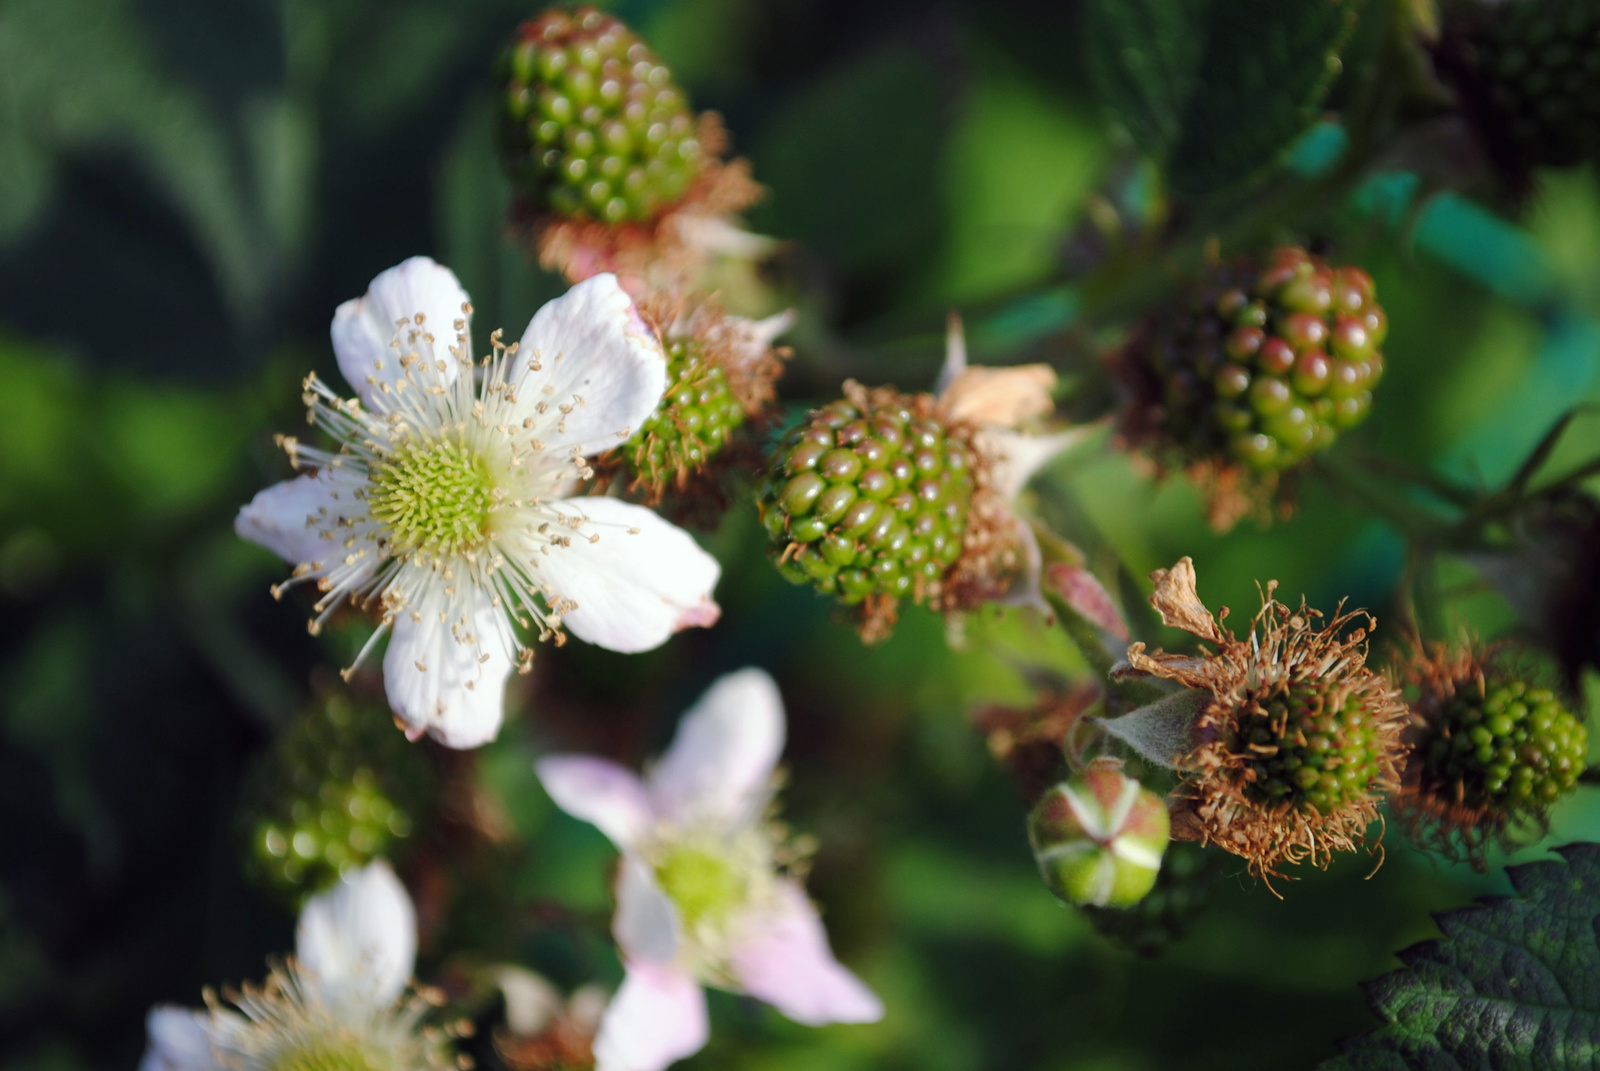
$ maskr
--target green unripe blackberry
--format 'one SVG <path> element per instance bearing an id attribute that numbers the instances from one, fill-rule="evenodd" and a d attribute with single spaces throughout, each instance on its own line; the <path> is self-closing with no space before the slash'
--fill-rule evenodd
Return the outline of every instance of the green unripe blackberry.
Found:
<path id="1" fill-rule="evenodd" d="M 936 598 L 944 579 L 961 557 L 975 481 L 975 454 L 968 442 L 938 418 L 931 396 L 910 397 L 887 390 L 864 392 L 850 383 L 848 396 L 816 410 L 786 435 L 773 456 L 758 496 L 761 519 L 771 541 L 770 554 L 786 578 L 855 605 L 871 596 Z"/>
<path id="2" fill-rule="evenodd" d="M 1439 703 L 1411 757 L 1416 770 L 1407 772 L 1417 791 L 1496 818 L 1499 825 L 1522 816 L 1538 817 L 1575 787 L 1586 764 L 1588 737 L 1586 725 L 1565 707 L 1552 690 L 1515 678 L 1497 680 L 1493 677 L 1467 682 Z"/>
<path id="3" fill-rule="evenodd" d="M 1392 735 L 1383 724 L 1371 718 L 1361 695 L 1328 688 L 1319 681 L 1298 681 L 1246 707 L 1230 730 L 1229 746 L 1236 755 L 1246 756 L 1245 796 L 1264 804 L 1291 803 L 1297 808 L 1326 815 L 1366 800 L 1389 768 Z"/>
<path id="4" fill-rule="evenodd" d="M 693 337 L 667 341 L 667 385 L 661 404 L 622 448 L 626 461 L 640 482 L 659 489 L 672 481 L 683 481 L 689 473 L 700 469 L 727 444 L 734 431 L 746 421 L 746 411 L 734 393 L 726 371 L 709 355 L 703 342 Z"/>
<path id="5" fill-rule="evenodd" d="M 1222 872 L 1224 857 L 1220 852 L 1205 848 L 1194 842 L 1173 842 L 1166 849 L 1154 887 L 1145 897 L 1130 907 L 1121 909 L 1088 906 L 1083 909 L 1096 931 L 1108 939 L 1141 956 L 1152 957 L 1161 955 L 1173 944 L 1185 937 L 1206 906 L 1212 889 Z"/>
<path id="6" fill-rule="evenodd" d="M 247 869 L 260 881 L 279 892 L 295 898 L 332 885 L 345 870 L 396 854 L 399 844 L 412 834 L 431 794 L 432 776 L 426 757 L 400 734 L 378 709 L 355 708 L 345 697 L 336 695 L 301 713 L 284 729 L 254 775 L 243 814 L 248 840 Z"/>
<path id="7" fill-rule="evenodd" d="M 1520 166 L 1567 165 L 1600 158 L 1600 0 L 1507 0 L 1491 4 L 1460 4 L 1439 49 L 1440 67 L 1455 81 L 1470 112 L 1498 151 Z"/>
<path id="8" fill-rule="evenodd" d="M 1333 268 L 1297 246 L 1278 249 L 1262 268 L 1249 263 L 1219 269 L 1200 287 L 1182 313 L 1161 315 L 1129 348 L 1122 361 L 1137 411 L 1124 424 L 1152 424 L 1143 435 L 1133 426 L 1130 438 L 1151 438 L 1190 461 L 1218 459 L 1262 472 L 1285 471 L 1333 443 L 1340 432 L 1363 421 L 1371 407 L 1372 391 L 1383 374 L 1382 344 L 1388 327 L 1369 275 L 1357 268 Z"/>
<path id="9" fill-rule="evenodd" d="M 503 85 L 503 158 L 518 193 L 540 208 L 569 218 L 596 219 L 609 223 L 647 222 L 686 193 L 706 161 L 687 98 L 652 51 L 622 22 L 587 5 L 571 11 L 553 9 L 522 25 L 500 60 L 499 77 Z"/>

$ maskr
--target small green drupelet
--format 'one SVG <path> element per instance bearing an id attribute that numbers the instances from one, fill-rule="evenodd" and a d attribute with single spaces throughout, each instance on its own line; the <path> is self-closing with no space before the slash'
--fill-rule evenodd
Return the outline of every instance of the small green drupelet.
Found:
<path id="1" fill-rule="evenodd" d="M 1296 680 L 1277 693 L 1257 700 L 1240 717 L 1229 744 L 1236 755 L 1249 756 L 1247 766 L 1254 771 L 1245 792 L 1265 804 L 1288 802 L 1300 809 L 1326 815 L 1368 798 L 1385 769 L 1383 733 L 1368 712 L 1359 694 L 1349 694 L 1340 699 L 1330 695 L 1324 682 Z"/>
<path id="2" fill-rule="evenodd" d="M 1481 693 L 1470 683 L 1441 705 L 1439 719 L 1415 753 L 1422 761 L 1421 780 L 1436 796 L 1441 794 L 1473 810 L 1480 809 L 1503 818 L 1519 812 L 1540 814 L 1573 789 L 1585 767 L 1588 741 L 1587 726 L 1563 705 L 1552 690 L 1517 679 L 1490 680 Z"/>
<path id="3" fill-rule="evenodd" d="M 1387 318 L 1376 301 L 1372 278 L 1359 268 L 1333 268 L 1297 246 L 1277 249 L 1264 269 L 1236 266 L 1218 269 L 1182 314 L 1164 317 L 1129 354 L 1158 397 L 1150 399 L 1162 412 L 1161 435 L 1190 459 L 1222 457 L 1260 471 L 1284 471 L 1331 445 L 1340 433 L 1365 419 L 1384 366 L 1380 347 L 1387 333 Z"/>
<path id="4" fill-rule="evenodd" d="M 652 51 L 620 21 L 587 5 L 571 11 L 553 9 L 523 24 L 501 58 L 497 74 L 503 87 L 502 148 L 506 168 L 518 192 L 539 208 L 565 217 L 614 223 L 647 222 L 684 196 L 706 161 L 687 98 Z"/>
<path id="5" fill-rule="evenodd" d="M 860 407 L 844 398 L 818 409 L 785 436 L 757 493 L 762 521 L 770 540 L 770 553 L 784 577 L 854 605 L 872 595 L 921 597 L 935 590 L 961 557 L 974 481 L 972 450 L 931 413 L 931 400 L 894 396 L 894 401 Z"/>
<path id="6" fill-rule="evenodd" d="M 733 434 L 746 420 L 746 412 L 732 390 L 726 371 L 708 356 L 704 344 L 692 337 L 667 341 L 666 349 L 668 357 L 667 384 L 662 403 L 621 448 L 627 464 L 640 482 L 658 488 L 703 468 L 727 445 Z"/>

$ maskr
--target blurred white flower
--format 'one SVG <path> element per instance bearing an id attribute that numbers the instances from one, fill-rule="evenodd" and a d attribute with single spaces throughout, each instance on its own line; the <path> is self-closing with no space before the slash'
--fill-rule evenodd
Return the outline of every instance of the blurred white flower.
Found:
<path id="1" fill-rule="evenodd" d="M 332 452 L 281 439 L 294 465 L 315 471 L 266 489 L 239 512 L 235 530 L 295 564 L 295 581 L 313 581 L 321 592 L 313 632 L 345 600 L 377 607 L 382 622 L 357 662 L 383 632 L 392 631 L 383 671 L 390 704 L 413 738 L 426 732 L 452 747 L 473 747 L 493 739 L 503 718 L 503 685 L 512 667 L 532 659 L 516 625 L 561 642 L 565 631 L 614 651 L 637 652 L 656 647 L 681 628 L 714 623 L 719 611 L 711 596 L 720 566 L 685 533 L 644 507 L 609 498 L 568 497 L 577 481 L 592 474 L 585 459 L 623 442 L 655 410 L 666 385 L 666 359 L 660 344 L 612 275 L 595 275 L 537 311 L 518 344 L 503 346 L 495 336 L 490 357 L 473 362 L 468 299 L 452 271 L 419 256 L 377 276 L 365 296 L 339 306 L 330 329 L 339 367 L 359 397 L 346 400 L 313 375 L 306 380 L 307 417 L 339 441 Z"/>
<path id="2" fill-rule="evenodd" d="M 228 995 L 229 1008 L 208 991 L 206 1010 L 157 1005 L 147 1016 L 147 1047 L 139 1071 L 311 1071 L 364 1068 L 374 1071 L 431 1071 L 455 1066 L 438 1031 L 422 1032 L 418 1025 L 432 1005 L 418 993 L 407 994 L 416 948 L 416 914 L 407 893 L 386 863 L 379 861 L 347 876 L 334 889 L 309 899 L 302 912 L 297 935 L 297 958 L 271 972 L 265 984 Z"/>
<path id="3" fill-rule="evenodd" d="M 643 779 L 612 762 L 584 756 L 554 756 L 537 763 L 538 776 L 559 807 L 599 827 L 623 852 L 613 927 L 626 967 L 625 979 L 602 1019 L 594 1047 L 599 1071 L 655 1071 L 702 1048 L 709 1030 L 703 984 L 759 997 L 799 1023 L 874 1022 L 884 1013 L 879 999 L 834 958 L 816 910 L 798 881 L 778 868 L 779 836 L 767 817 L 785 732 L 783 705 L 774 681 L 760 669 L 747 669 L 721 678 L 683 719 L 671 748 Z"/>

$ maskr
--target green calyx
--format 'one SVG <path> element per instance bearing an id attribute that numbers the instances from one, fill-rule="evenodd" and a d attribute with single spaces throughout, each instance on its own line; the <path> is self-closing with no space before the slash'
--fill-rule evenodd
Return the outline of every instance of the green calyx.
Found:
<path id="1" fill-rule="evenodd" d="M 622 448 L 626 460 L 639 482 L 658 490 L 701 469 L 726 446 L 735 430 L 745 422 L 746 412 L 732 391 L 726 372 L 706 354 L 704 346 L 695 339 L 680 339 L 668 342 L 668 384 L 661 404 Z"/>
<path id="2" fill-rule="evenodd" d="M 1360 693 L 1330 688 L 1325 680 L 1296 681 L 1249 704 L 1237 721 L 1229 747 L 1251 773 L 1246 776 L 1245 794 L 1267 805 L 1288 802 L 1299 809 L 1327 815 L 1368 799 L 1385 772 L 1385 738 L 1382 726 L 1371 717 Z"/>
<path id="3" fill-rule="evenodd" d="M 1465 76 L 1464 91 L 1472 97 L 1480 118 L 1492 125 L 1492 133 L 1525 165 L 1569 165 L 1600 158 L 1600 26 L 1600 3 L 1595 0 L 1523 0 L 1513 3 L 1498 3 L 1473 12 L 1463 35 L 1457 73 Z"/>
<path id="4" fill-rule="evenodd" d="M 292 899 L 330 887 L 344 872 L 382 858 L 395 858 L 430 807 L 434 776 L 425 754 L 406 741 L 383 710 L 355 707 L 341 696 L 334 696 L 296 716 L 282 731 L 250 780 L 241 814 L 249 874 L 260 883 Z"/>
<path id="5" fill-rule="evenodd" d="M 470 448 L 447 437 L 429 441 L 404 443 L 387 455 L 371 472 L 367 500 L 370 515 L 388 528 L 390 548 L 396 554 L 422 552 L 436 556 L 473 552 L 486 543 L 490 516 L 494 508 L 493 482 L 482 459 Z"/>
<path id="6" fill-rule="evenodd" d="M 658 883 L 677 908 L 685 927 L 693 928 L 703 923 L 718 925 L 747 898 L 747 883 L 730 860 L 713 850 L 693 845 L 681 845 L 670 848 L 657 863 L 655 870 Z"/>
<path id="7" fill-rule="evenodd" d="M 1296 246 L 1277 250 L 1264 270 L 1237 266 L 1219 270 L 1182 314 L 1166 316 L 1129 354 L 1130 364 L 1150 405 L 1160 412 L 1160 437 L 1190 460 L 1220 459 L 1262 472 L 1285 471 L 1333 444 L 1340 433 L 1365 419 L 1384 366 L 1380 348 L 1387 331 L 1387 318 L 1376 300 L 1371 278 L 1358 268 L 1333 268 Z"/>
<path id="8" fill-rule="evenodd" d="M 1586 763 L 1588 736 L 1586 725 L 1563 705 L 1551 689 L 1514 679 L 1488 682 L 1480 691 L 1477 682 L 1468 682 L 1440 707 L 1438 720 L 1417 748 L 1422 782 L 1435 795 L 1504 818 L 1515 812 L 1539 813 L 1574 789 Z"/>
<path id="9" fill-rule="evenodd" d="M 707 159 L 695 135 L 695 120 L 682 90 L 675 85 L 668 70 L 638 36 L 618 20 L 588 5 L 569 11 L 553 9 L 522 25 L 501 58 L 498 75 L 502 85 L 503 159 L 519 192 L 541 208 L 567 217 L 616 223 L 649 221 L 685 194 Z"/>
<path id="10" fill-rule="evenodd" d="M 925 597 L 934 593 L 961 556 L 974 484 L 973 452 L 935 417 L 923 399 L 886 396 L 862 406 L 842 399 L 817 410 L 787 435 L 773 455 L 757 499 L 770 543 L 770 554 L 784 577 L 854 605 L 872 595 Z"/>

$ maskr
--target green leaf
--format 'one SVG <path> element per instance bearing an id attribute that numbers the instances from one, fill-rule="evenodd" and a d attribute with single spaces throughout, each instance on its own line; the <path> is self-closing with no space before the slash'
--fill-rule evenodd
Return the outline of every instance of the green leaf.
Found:
<path id="1" fill-rule="evenodd" d="M 1353 29 L 1360 0 L 1093 0 L 1087 8 L 1085 32 L 1090 70 L 1104 102 L 1115 112 L 1141 150 L 1166 165 L 1173 190 L 1197 197 L 1248 179 L 1279 162 L 1296 138 L 1308 128 L 1339 70 L 1339 52 Z"/>
<path id="2" fill-rule="evenodd" d="M 1580 843 L 1557 849 L 1565 860 L 1526 864 L 1506 871 L 1518 895 L 1485 898 L 1477 905 L 1437 916 L 1443 939 L 1420 943 L 1399 955 L 1406 966 L 1367 985 L 1373 1008 L 1387 1023 L 1379 1029 L 1341 1043 L 1343 1056 L 1322 1064 L 1322 1071 L 1555 1071 L 1600 1067 L 1600 844 Z"/>
<path id="3" fill-rule="evenodd" d="M 1091 0 L 1085 11 L 1085 38 L 1089 70 L 1104 103 L 1114 110 L 1141 150 L 1154 157 L 1164 159 L 1181 134 L 1184 110 L 1196 87 L 1195 78 L 1204 54 L 1210 0 Z"/>

